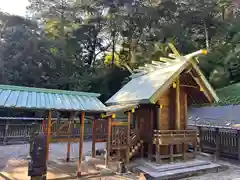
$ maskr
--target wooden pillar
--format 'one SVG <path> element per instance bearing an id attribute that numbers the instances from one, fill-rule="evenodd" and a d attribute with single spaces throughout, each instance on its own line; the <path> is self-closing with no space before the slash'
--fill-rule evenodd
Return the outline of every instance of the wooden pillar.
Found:
<path id="1" fill-rule="evenodd" d="M 130 159 L 129 155 L 131 144 L 131 140 L 130 133 L 131 129 L 130 128 L 131 118 L 131 114 L 129 111 L 127 114 L 128 123 L 127 126 L 127 142 L 126 157 L 126 163 L 129 163 L 129 159 Z"/>
<path id="2" fill-rule="evenodd" d="M 6 123 L 3 136 L 3 144 L 6 145 L 7 143 L 8 130 L 9 126 L 9 120 L 7 120 Z"/>
<path id="3" fill-rule="evenodd" d="M 187 98 L 187 93 L 185 92 L 183 93 L 184 97 L 184 102 L 183 100 L 184 106 L 184 113 L 183 111 L 184 115 L 183 117 L 184 119 L 184 129 L 185 131 L 188 127 L 188 113 Z M 188 143 L 183 143 L 182 146 L 183 155 L 183 159 L 186 160 L 186 154 L 188 147 Z M 194 145 L 197 146 L 197 144 Z M 196 139 L 197 141 L 197 138 Z"/>
<path id="4" fill-rule="evenodd" d="M 46 144 L 46 161 L 50 160 L 49 159 L 49 146 L 51 138 L 51 127 L 52 121 L 51 123 L 52 117 L 52 111 L 50 110 L 48 111 L 48 115 L 47 130 L 47 136 L 46 141 L 47 139 Z"/>
<path id="5" fill-rule="evenodd" d="M 193 144 L 193 149 L 194 159 L 196 157 L 197 153 L 197 137 L 196 135 L 196 139 L 194 143 Z"/>
<path id="6" fill-rule="evenodd" d="M 203 145 L 202 147 L 203 140 L 202 129 L 201 126 L 197 127 L 198 131 L 199 140 L 198 138 L 199 142 L 199 152 L 203 152 Z"/>
<path id="7" fill-rule="evenodd" d="M 187 98 L 187 94 L 188 93 L 184 92 L 184 129 L 187 129 L 188 127 L 188 103 L 187 100 L 188 102 Z"/>
<path id="8" fill-rule="evenodd" d="M 157 115 L 155 116 L 158 116 L 154 118 L 157 119 L 157 125 L 159 131 L 161 128 L 161 122 L 160 124 L 161 119 L 161 117 L 160 119 L 162 105 L 160 104 L 159 103 L 160 107 L 157 108 Z"/>
<path id="9" fill-rule="evenodd" d="M 107 139 L 106 150 L 105 165 L 107 168 L 108 166 L 108 165 L 110 158 L 111 141 L 112 133 L 112 117 L 108 117 L 108 132 Z"/>
<path id="10" fill-rule="evenodd" d="M 70 160 L 70 145 L 71 147 L 70 142 L 68 142 L 67 145 L 67 154 L 66 161 L 69 162 Z M 72 119 L 71 118 L 73 117 L 70 117 L 68 118 L 69 124 L 68 128 L 69 138 L 72 130 Z"/>
<path id="11" fill-rule="evenodd" d="M 78 164 L 78 168 L 77 177 L 80 177 L 81 175 L 81 165 L 83 154 L 83 149 L 84 133 L 84 123 L 85 113 L 83 112 L 81 112 L 80 123 L 80 135 L 79 150 L 79 155 Z"/>
<path id="12" fill-rule="evenodd" d="M 181 116 L 180 112 L 181 114 L 180 99 L 180 83 L 179 76 L 176 81 L 176 130 L 180 130 L 181 128 Z M 181 145 L 175 145 L 176 147 L 176 153 L 180 153 Z"/>
<path id="13" fill-rule="evenodd" d="M 170 163 L 174 162 L 173 161 L 173 144 L 168 145 L 171 147 L 169 147 L 170 151 Z"/>
<path id="14" fill-rule="evenodd" d="M 96 140 L 96 120 L 95 118 L 92 122 L 92 157 L 96 157 L 96 150 L 95 146 Z"/>
<path id="15" fill-rule="evenodd" d="M 176 129 L 179 130 L 180 130 L 181 126 L 181 122 L 180 119 L 181 121 L 180 112 L 180 84 L 179 77 L 176 82 Z"/>
<path id="16" fill-rule="evenodd" d="M 186 146 L 184 142 L 182 145 L 183 157 L 184 162 L 186 159 Z"/>
<path id="17" fill-rule="evenodd" d="M 156 163 L 159 164 L 161 163 L 160 152 L 160 146 L 159 139 L 156 139 Z M 157 138 L 158 138 L 158 137 L 157 136 Z"/>
<path id="18" fill-rule="evenodd" d="M 150 107 L 149 111 L 150 113 L 150 129 L 148 143 L 148 160 L 150 160 L 151 162 L 152 156 L 152 149 L 153 139 L 152 141 L 153 137 L 153 111 Z"/>
<path id="19" fill-rule="evenodd" d="M 216 159 L 219 159 L 220 157 L 220 135 L 219 128 L 215 128 L 215 136 L 216 140 L 215 138 L 216 142 Z"/>

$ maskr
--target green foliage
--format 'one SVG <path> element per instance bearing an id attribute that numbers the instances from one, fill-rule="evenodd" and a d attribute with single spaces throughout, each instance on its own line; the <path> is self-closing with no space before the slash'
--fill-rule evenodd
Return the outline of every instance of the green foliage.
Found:
<path id="1" fill-rule="evenodd" d="M 30 0 L 29 11 L 36 21 L 0 13 L 0 33 L 2 41 L 0 43 L 0 83 L 77 90 L 94 91 L 103 93 L 103 101 L 114 93 L 127 81 L 126 77 L 137 67 L 153 60 L 158 60 L 161 56 L 166 57 L 170 51 L 166 46 L 166 42 L 172 42 L 181 53 L 185 54 L 208 46 L 210 53 L 206 56 L 199 59 L 201 68 L 214 87 L 222 87 L 234 81 L 239 81 L 240 64 L 239 60 L 240 25 L 238 11 L 233 10 L 233 5 L 230 0 L 179 0 L 155 1 L 143 0 L 139 1 L 133 0 L 78 0 L 74 1 L 62 0 Z"/>

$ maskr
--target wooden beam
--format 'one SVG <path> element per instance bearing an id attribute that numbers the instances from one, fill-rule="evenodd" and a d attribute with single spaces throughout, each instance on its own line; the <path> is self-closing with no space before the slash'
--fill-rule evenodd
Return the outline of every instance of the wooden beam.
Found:
<path id="1" fill-rule="evenodd" d="M 127 117 L 128 120 L 127 125 L 127 142 L 126 157 L 126 163 L 129 163 L 129 159 L 130 159 L 129 155 L 131 144 L 131 139 L 130 134 L 131 128 L 130 130 L 131 118 L 131 114 L 132 113 L 128 112 Z"/>
<path id="2" fill-rule="evenodd" d="M 51 124 L 52 116 L 51 118 L 52 114 L 52 111 L 50 110 L 48 111 L 48 115 L 47 130 L 47 134 L 46 149 L 46 161 L 48 161 L 49 157 L 49 146 L 51 139 L 51 126 L 52 122 Z"/>
<path id="3" fill-rule="evenodd" d="M 128 126 L 128 122 L 118 122 L 114 121 L 110 124 L 112 124 L 112 126 Z M 129 112 L 128 111 L 128 113 L 129 113 Z"/>
<path id="4" fill-rule="evenodd" d="M 109 117 L 107 118 L 108 122 L 108 130 L 107 139 L 106 150 L 105 165 L 107 168 L 108 166 L 108 165 L 110 158 L 111 141 L 112 133 L 112 117 Z"/>
<path id="5" fill-rule="evenodd" d="M 84 124 L 85 112 L 81 112 L 80 123 L 80 135 L 79 150 L 79 155 L 78 164 L 78 168 L 77 177 L 81 177 L 81 165 L 83 154 L 83 149 L 84 133 Z"/>
<path id="6" fill-rule="evenodd" d="M 67 137 L 55 138 L 51 138 L 51 142 L 53 142 L 66 143 L 70 142 L 75 143 L 80 142 L 80 138 L 78 137 L 72 137 L 70 138 L 66 136 Z"/>
<path id="7" fill-rule="evenodd" d="M 95 143 L 99 143 L 106 142 L 108 141 L 105 139 L 97 139 L 96 138 Z"/>
<path id="8" fill-rule="evenodd" d="M 180 84 L 180 87 L 192 88 L 199 89 L 199 87 L 198 86 L 188 85 L 184 84 Z"/>
<path id="9" fill-rule="evenodd" d="M 200 89 L 199 88 L 199 92 L 201 88 L 202 90 L 203 88 L 203 92 L 204 94 L 207 98 L 210 103 L 212 102 L 212 98 L 210 96 L 207 89 L 203 84 L 199 78 L 195 77 L 192 73 L 193 72 L 189 72 L 189 73 L 197 84 L 198 84 Z"/>
<path id="10" fill-rule="evenodd" d="M 96 140 L 96 122 L 95 118 L 92 122 L 92 157 L 96 157 L 96 150 L 95 146 Z"/>

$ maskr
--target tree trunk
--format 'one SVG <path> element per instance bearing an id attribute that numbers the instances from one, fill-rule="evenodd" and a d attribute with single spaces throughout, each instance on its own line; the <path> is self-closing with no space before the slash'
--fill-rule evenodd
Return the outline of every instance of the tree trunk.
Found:
<path id="1" fill-rule="evenodd" d="M 207 49 L 211 48 L 209 46 L 209 36 L 207 28 L 206 21 L 204 21 L 204 27 L 205 37 L 206 49 Z"/>

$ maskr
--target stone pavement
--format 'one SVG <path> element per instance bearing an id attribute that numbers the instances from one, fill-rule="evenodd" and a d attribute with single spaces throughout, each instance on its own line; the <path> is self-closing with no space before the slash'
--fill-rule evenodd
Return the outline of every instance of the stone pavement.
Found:
<path id="1" fill-rule="evenodd" d="M 236 164 L 230 163 L 223 161 L 219 161 L 217 162 L 229 166 L 229 169 L 225 171 L 223 171 L 216 173 L 209 173 L 201 176 L 191 177 L 183 179 L 184 180 L 240 180 L 240 164 Z"/>

